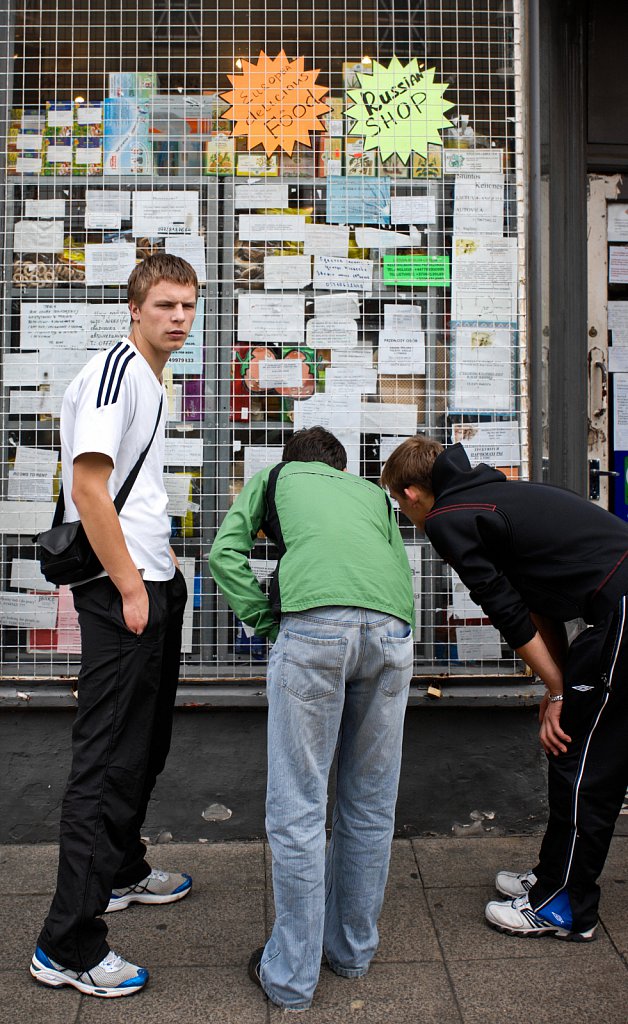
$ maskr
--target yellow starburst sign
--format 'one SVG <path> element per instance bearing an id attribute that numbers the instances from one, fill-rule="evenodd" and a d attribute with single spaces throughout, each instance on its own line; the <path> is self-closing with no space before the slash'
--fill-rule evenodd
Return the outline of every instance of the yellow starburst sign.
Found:
<path id="1" fill-rule="evenodd" d="M 297 141 L 311 148 L 310 131 L 325 131 L 325 124 L 318 119 L 331 108 L 320 100 L 329 91 L 326 86 L 315 85 L 319 70 L 305 71 L 304 57 L 291 61 L 282 49 L 276 58 L 270 58 L 261 50 L 258 62 L 254 63 L 243 59 L 241 74 L 228 75 L 234 89 L 221 95 L 232 107 L 222 115 L 235 122 L 233 136 L 246 136 L 248 150 L 263 144 L 267 157 L 279 148 L 291 155 Z"/>
<path id="2" fill-rule="evenodd" d="M 387 67 L 373 60 L 372 74 L 357 72 L 360 88 L 348 90 L 348 95 L 353 106 L 348 107 L 346 112 L 355 122 L 350 133 L 365 137 L 364 150 L 378 149 L 384 160 L 395 154 L 406 164 L 412 151 L 427 157 L 429 143 L 443 144 L 439 131 L 452 125 L 444 113 L 454 105 L 443 97 L 447 84 L 434 83 L 435 67 L 422 71 L 415 57 L 405 66 L 394 56 Z"/>

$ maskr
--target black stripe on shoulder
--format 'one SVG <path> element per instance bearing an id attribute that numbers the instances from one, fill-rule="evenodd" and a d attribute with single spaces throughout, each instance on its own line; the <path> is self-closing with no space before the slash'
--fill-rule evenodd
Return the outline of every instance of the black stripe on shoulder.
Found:
<path id="1" fill-rule="evenodd" d="M 97 399 L 97 409 L 101 405 L 103 393 L 106 383 L 110 364 L 115 354 L 123 343 L 122 341 L 118 341 L 109 352 L 106 359 L 101 377 Z"/>
<path id="2" fill-rule="evenodd" d="M 136 355 L 135 351 L 131 351 L 126 357 L 120 368 L 117 382 L 111 401 L 114 405 L 118 398 L 121 385 L 126 369 L 129 363 Z"/>
<path id="3" fill-rule="evenodd" d="M 107 387 L 103 403 L 105 405 L 110 404 L 110 400 L 113 387 L 116 380 L 118 368 L 121 362 L 129 350 L 129 346 L 123 346 L 117 354 L 112 364 L 108 380 Z"/>

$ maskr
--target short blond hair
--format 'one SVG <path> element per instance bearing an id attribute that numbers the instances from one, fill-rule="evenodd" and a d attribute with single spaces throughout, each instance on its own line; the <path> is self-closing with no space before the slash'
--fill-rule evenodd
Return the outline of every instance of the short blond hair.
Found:
<path id="1" fill-rule="evenodd" d="M 141 307 L 151 287 L 163 280 L 194 287 L 198 299 L 199 285 L 197 275 L 193 267 L 185 260 L 179 257 L 164 253 L 157 253 L 148 257 L 135 267 L 129 277 L 127 287 L 127 297 L 129 303 Z"/>
<path id="2" fill-rule="evenodd" d="M 432 473 L 435 460 L 444 449 L 440 443 L 428 437 L 418 435 L 407 439 L 393 451 L 384 465 L 381 476 L 381 482 L 392 494 L 401 495 L 407 487 L 416 486 L 428 492 L 433 493 Z"/>

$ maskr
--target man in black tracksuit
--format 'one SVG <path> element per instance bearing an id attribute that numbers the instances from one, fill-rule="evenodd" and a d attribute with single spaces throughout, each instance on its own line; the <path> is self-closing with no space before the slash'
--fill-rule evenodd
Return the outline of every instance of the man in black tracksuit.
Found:
<path id="1" fill-rule="evenodd" d="M 460 443 L 446 449 L 432 440 L 414 436 L 395 450 L 385 465 L 381 478 L 410 520 L 423 529 L 439 555 L 452 566 L 505 640 L 545 683 L 548 690 L 540 706 L 541 741 L 549 757 L 549 821 L 535 869 L 521 874 L 503 871 L 496 876 L 496 887 L 511 899 L 487 904 L 486 920 L 501 931 L 523 936 L 550 933 L 559 938 L 584 941 L 594 938 L 599 902 L 599 879 L 628 782 L 628 632 L 626 595 L 628 591 L 628 524 L 569 491 L 548 485 L 507 480 L 502 473 L 482 464 L 473 469 Z M 592 624 L 567 646 L 564 622 L 578 618 Z"/>

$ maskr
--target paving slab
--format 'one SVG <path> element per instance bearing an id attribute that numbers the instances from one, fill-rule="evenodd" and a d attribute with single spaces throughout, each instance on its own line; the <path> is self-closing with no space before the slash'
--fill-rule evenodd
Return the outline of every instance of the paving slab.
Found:
<path id="1" fill-rule="evenodd" d="M 625 1024 L 628 1019 L 628 973 L 617 956 L 593 952 L 593 946 L 580 947 L 585 954 L 574 959 L 545 955 L 542 960 L 500 959 L 461 961 L 449 964 L 449 971 L 461 1010 L 464 1024 L 543 1024 Z M 555 946 L 572 944 L 554 942 Z"/>
<path id="2" fill-rule="evenodd" d="M 600 905 L 600 918 L 605 929 L 608 933 L 612 943 L 620 953 L 628 956 L 628 876 L 625 880 L 617 881 L 604 881 L 602 885 L 602 893 Z M 625 1019 L 628 1021 L 628 1007 Z"/>
<path id="3" fill-rule="evenodd" d="M 542 835 L 537 836 L 445 838 L 412 839 L 412 845 L 417 859 L 422 882 L 426 888 L 448 886 L 491 886 L 491 891 L 496 872 L 501 869 L 523 871 L 535 866 Z"/>
<path id="4" fill-rule="evenodd" d="M 27 970 L 34 951 L 36 942 L 49 908 L 50 900 L 47 895 L 29 896 L 11 896 L 0 897 L 0 970 Z"/>
<path id="5" fill-rule="evenodd" d="M 430 963 L 407 965 L 373 965 L 365 977 L 357 979 L 341 979 L 328 969 L 323 969 L 312 1007 L 305 1018 L 308 1024 L 355 1024 L 409 1024 L 461 1024 L 462 1019 L 457 1009 L 445 969 L 443 964 Z M 285 1022 L 286 1016 L 281 1009 L 269 1003 L 270 1024 Z"/>
<path id="6" fill-rule="evenodd" d="M 624 836 L 616 832 L 611 844 L 603 872 L 601 876 L 601 884 L 604 885 L 605 880 L 625 881 L 628 885 L 628 836 Z"/>
<path id="7" fill-rule="evenodd" d="M 2 894 L 14 893 L 20 895 L 28 894 L 49 893 L 51 897 L 56 884 L 58 849 L 57 844 L 44 844 L 40 845 L 0 845 L 0 870 L 3 879 Z"/>
<path id="8" fill-rule="evenodd" d="M 149 968 L 186 964 L 190 966 L 210 964 L 214 966 L 246 964 L 251 951 L 263 943 L 265 936 L 264 893 L 260 890 L 224 891 L 211 898 L 207 893 L 192 890 L 189 896 L 175 904 L 159 906 L 131 905 L 128 909 L 107 915 L 109 930 L 108 942 L 124 957 Z"/>
<path id="9" fill-rule="evenodd" d="M 380 938 L 380 943 L 376 956 L 377 962 L 414 962 L 436 960 L 441 960 L 442 956 L 436 932 L 424 892 L 418 884 L 414 882 L 414 887 L 387 887 L 383 907 L 378 926 Z"/>
<path id="10" fill-rule="evenodd" d="M 5 1024 L 64 1024 L 75 1024 L 82 998 L 80 993 L 67 987 L 53 990 L 45 987 L 33 979 L 28 970 L 28 965 L 33 949 L 19 970 L 0 970 L 0 1020 Z"/>
<path id="11" fill-rule="evenodd" d="M 80 1013 L 80 1024 L 171 1024 L 266 1024 L 267 1016 L 266 1003 L 261 994 L 246 978 L 242 980 L 242 972 L 234 968 L 208 966 L 202 969 L 186 967 L 178 968 L 161 968 L 152 972 L 148 984 L 142 992 L 122 999 L 110 1000 L 84 997 Z"/>
<path id="12" fill-rule="evenodd" d="M 500 958 L 525 959 L 538 959 L 547 957 L 580 960 L 586 957 L 589 945 L 559 941 L 550 935 L 521 938 L 500 933 L 487 924 L 484 917 L 484 908 L 488 899 L 494 898 L 491 888 L 470 888 L 430 889 L 426 894 L 444 956 L 447 961 Z M 601 951 L 612 952 L 612 946 L 605 932 L 601 931 L 595 945 Z"/>
<path id="13" fill-rule="evenodd" d="M 147 859 L 153 868 L 169 871 L 183 871 L 192 875 L 194 887 L 205 892 L 228 889 L 263 889 L 265 885 L 264 851 L 262 843 L 243 843 L 235 842 L 226 844 L 195 843 L 153 844 L 147 848 Z"/>

